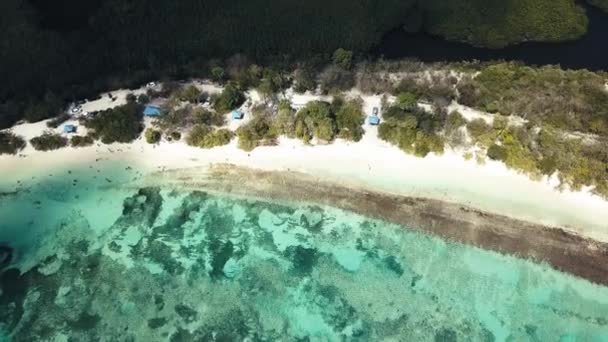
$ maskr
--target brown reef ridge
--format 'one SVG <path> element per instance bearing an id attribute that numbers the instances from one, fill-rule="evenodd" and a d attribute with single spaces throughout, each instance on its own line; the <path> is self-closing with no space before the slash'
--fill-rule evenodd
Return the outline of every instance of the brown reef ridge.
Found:
<path id="1" fill-rule="evenodd" d="M 402 196 L 329 182 L 313 176 L 293 171 L 265 171 L 246 168 L 228 164 L 219 164 L 207 169 L 184 169 L 159 172 L 151 175 L 146 181 L 151 184 L 215 192 L 242 197 L 258 197 L 268 200 L 315 203 L 350 211 L 366 216 L 398 224 L 445 239 L 540 262 L 545 262 L 558 270 L 578 276 L 599 284 L 608 285 L 608 243 L 593 240 L 559 227 L 552 227 L 520 220 L 458 204 L 433 199 Z"/>

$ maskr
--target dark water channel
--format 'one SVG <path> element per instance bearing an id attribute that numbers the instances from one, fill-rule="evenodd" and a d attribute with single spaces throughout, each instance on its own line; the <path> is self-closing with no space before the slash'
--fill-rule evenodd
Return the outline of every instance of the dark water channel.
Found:
<path id="1" fill-rule="evenodd" d="M 437 37 L 422 33 L 412 34 L 407 32 L 400 28 L 393 30 L 387 34 L 373 52 L 378 57 L 382 56 L 387 59 L 408 58 L 414 58 L 427 62 L 449 61 L 458 62 L 465 60 L 474 60 L 485 61 L 498 60 L 519 61 L 532 65 L 539 65 L 558 64 L 565 68 L 597 70 L 608 70 L 608 14 L 590 6 L 586 6 L 587 14 L 589 18 L 589 29 L 587 34 L 577 41 L 558 43 L 524 43 L 502 49 L 489 49 L 473 47 L 467 44 L 455 42 L 449 42 Z"/>

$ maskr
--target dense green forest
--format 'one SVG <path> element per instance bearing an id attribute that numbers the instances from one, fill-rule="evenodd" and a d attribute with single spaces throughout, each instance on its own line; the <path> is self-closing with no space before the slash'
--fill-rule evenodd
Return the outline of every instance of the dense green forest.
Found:
<path id="1" fill-rule="evenodd" d="M 0 127 L 8 127 L 21 118 L 34 121 L 57 115 L 65 101 L 90 97 L 104 89 L 138 85 L 149 80 L 168 77 L 206 76 L 215 58 L 221 59 L 240 53 L 257 62 L 290 65 L 303 60 L 328 60 L 332 52 L 340 47 L 362 53 L 374 46 L 386 32 L 399 27 L 412 31 L 425 31 L 478 45 L 495 47 L 526 40 L 556 40 L 577 38 L 586 30 L 587 20 L 583 9 L 572 0 L 428 0 L 331 0 L 250 0 L 246 1 L 194 0 L 169 1 L 165 0 L 56 0 L 2 0 L 0 4 L 0 78 L 3 82 L 0 92 Z M 607 0 L 588 0 L 593 4 L 606 9 Z"/>
<path id="2" fill-rule="evenodd" d="M 513 43 L 532 40 L 539 41 L 559 41 L 579 38 L 586 32 L 587 24 L 587 19 L 583 8 L 571 0 L 460 0 L 454 1 L 432 0 L 425 3 L 427 16 L 426 27 L 430 33 L 440 35 L 452 40 L 465 41 L 479 46 L 502 47 Z"/>

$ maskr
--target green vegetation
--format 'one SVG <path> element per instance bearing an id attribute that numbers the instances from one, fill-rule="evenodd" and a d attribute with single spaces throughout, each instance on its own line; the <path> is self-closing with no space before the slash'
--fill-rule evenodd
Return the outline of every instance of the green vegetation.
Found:
<path id="1" fill-rule="evenodd" d="M 5 154 L 16 154 L 20 151 L 26 147 L 26 141 L 22 138 L 9 131 L 5 131 L 0 133 L 0 155 Z"/>
<path id="2" fill-rule="evenodd" d="M 245 97 L 243 93 L 235 83 L 229 82 L 224 89 L 220 96 L 217 97 L 214 102 L 214 109 L 219 113 L 226 113 L 230 111 L 237 108 L 244 103 Z"/>
<path id="3" fill-rule="evenodd" d="M 221 129 L 215 130 L 211 127 L 204 125 L 195 125 L 186 138 L 187 144 L 198 147 L 203 148 L 212 148 L 218 146 L 222 146 L 228 144 L 231 140 L 234 134 L 229 130 L 225 129 Z"/>
<path id="4" fill-rule="evenodd" d="M 507 166 L 534 176 L 543 174 L 551 175 L 557 170 L 561 181 L 575 189 L 579 189 L 584 185 L 593 185 L 597 193 L 608 197 L 608 157 L 605 152 L 608 146 L 607 142 L 585 142 L 580 139 L 569 137 L 550 128 L 544 128 L 538 133 L 524 127 L 510 127 L 497 138 L 502 147 L 498 148 L 492 145 L 487 153 L 490 158 L 504 161 Z"/>
<path id="5" fill-rule="evenodd" d="M 62 124 L 70 119 L 72 117 L 68 114 L 62 114 L 48 121 L 46 124 L 48 128 L 56 128 L 60 126 Z"/>
<path id="6" fill-rule="evenodd" d="M 462 115 L 462 114 L 457 111 L 454 111 L 449 114 L 447 118 L 445 129 L 446 134 L 450 134 L 457 130 L 461 127 L 467 124 L 467 122 Z"/>
<path id="7" fill-rule="evenodd" d="M 333 93 L 337 93 L 351 89 L 355 86 L 355 80 L 354 75 L 351 71 L 335 65 L 333 65 L 326 68 L 318 75 L 319 85 L 322 93 L 327 94 Z"/>
<path id="8" fill-rule="evenodd" d="M 335 116 L 333 115 L 331 106 L 329 103 L 317 101 L 310 102 L 296 114 L 295 123 L 295 136 L 306 143 L 310 142 L 313 137 L 323 141 L 330 142 L 335 138 L 337 131 Z"/>
<path id="9" fill-rule="evenodd" d="M 103 143 L 108 144 L 116 142 L 123 143 L 128 143 L 138 138 L 142 130 L 142 106 L 134 102 L 130 102 L 125 105 L 107 110 L 101 112 L 93 118 L 85 122 L 86 127 L 94 131 L 94 137 L 100 138 Z"/>
<path id="10" fill-rule="evenodd" d="M 497 1 L 469 0 L 452 1 L 440 0 L 363 0 L 355 2 L 344 0 L 327 1 L 267 0 L 231 1 L 209 0 L 203 6 L 196 0 L 173 2 L 134 0 L 127 2 L 62 0 L 62 6 L 45 6 L 43 1 L 4 0 L 0 5 L 4 20 L 0 24 L 0 41 L 5 43 L 0 56 L 0 79 L 4 80 L 0 92 L 0 128 L 9 127 L 22 118 L 32 121 L 55 117 L 69 100 L 92 97 L 104 90 L 123 87 L 132 88 L 156 79 L 210 77 L 221 83 L 233 78 L 243 87 L 260 87 L 268 89 L 270 81 L 260 73 L 260 68 L 242 68 L 247 58 L 276 66 L 281 70 L 297 67 L 296 85 L 298 92 L 312 88 L 312 81 L 321 70 L 318 64 L 333 61 L 333 65 L 319 74 L 324 91 L 344 89 L 353 82 L 347 71 L 354 66 L 358 56 L 378 43 L 385 33 L 397 27 L 403 27 L 412 32 L 423 30 L 452 39 L 483 46 L 497 47 L 524 41 L 573 39 L 585 33 L 587 19 L 583 9 L 572 0 L 509 0 Z M 196 102 L 194 88 L 186 88 L 185 100 Z M 608 9 L 607 0 L 587 0 L 600 8 Z M 226 110 L 232 105 L 224 103 L 218 106 Z M 267 83 L 258 84 L 264 77 Z"/>
<path id="11" fill-rule="evenodd" d="M 346 50 L 342 48 L 339 48 L 334 52 L 333 57 L 333 63 L 338 66 L 344 69 L 349 69 L 352 67 L 353 63 L 353 52 L 351 51 Z"/>
<path id="12" fill-rule="evenodd" d="M 202 93 L 197 87 L 193 85 L 190 85 L 183 88 L 180 93 L 180 99 L 183 101 L 190 102 L 188 103 L 194 104 L 198 103 L 201 98 L 202 94 Z"/>
<path id="13" fill-rule="evenodd" d="M 30 140 L 30 144 L 37 150 L 42 151 L 47 151 L 54 150 L 68 146 L 68 139 L 58 134 L 54 133 L 50 131 L 45 131 L 41 136 L 35 137 Z"/>
<path id="14" fill-rule="evenodd" d="M 226 77 L 226 74 L 224 69 L 218 66 L 211 68 L 211 76 L 214 81 L 219 83 L 223 83 Z"/>
<path id="15" fill-rule="evenodd" d="M 172 131 L 170 134 L 170 136 L 173 141 L 180 141 L 182 136 L 180 132 L 176 131 Z"/>
<path id="16" fill-rule="evenodd" d="M 250 151 L 261 145 L 267 145 L 273 143 L 277 136 L 275 132 L 272 128 L 271 118 L 266 115 L 255 115 L 247 124 L 243 125 L 237 129 L 236 133 L 238 137 L 238 147 L 246 151 Z"/>
<path id="17" fill-rule="evenodd" d="M 163 131 L 168 132 L 176 131 L 181 129 L 188 128 L 194 125 L 200 124 L 210 126 L 223 126 L 225 123 L 225 119 L 224 114 L 198 106 L 194 106 L 188 105 L 174 109 L 175 104 L 170 100 L 163 108 L 161 115 L 154 120 L 154 125 Z"/>
<path id="18" fill-rule="evenodd" d="M 144 133 L 144 136 L 147 143 L 151 144 L 155 144 L 159 142 L 160 142 L 162 135 L 160 131 L 152 129 L 153 128 L 147 128 Z"/>
<path id="19" fill-rule="evenodd" d="M 471 121 L 466 124 L 467 130 L 469 134 L 473 139 L 476 142 L 480 144 L 485 147 L 489 147 L 492 143 L 493 144 L 497 137 L 497 133 L 492 126 L 487 123 L 484 119 L 479 118 Z"/>
<path id="20" fill-rule="evenodd" d="M 226 122 L 224 114 L 214 111 L 206 110 L 208 109 L 198 107 L 193 110 L 192 114 L 194 123 L 198 124 L 202 124 L 212 126 L 223 126 Z"/>
<path id="21" fill-rule="evenodd" d="M 70 143 L 72 147 L 83 147 L 90 146 L 94 144 L 94 139 L 91 135 L 87 135 L 85 136 L 72 136 Z"/>
<path id="22" fill-rule="evenodd" d="M 579 189 L 584 185 L 591 185 L 595 187 L 595 192 L 608 198 L 608 154 L 606 154 L 608 142 L 604 140 L 586 140 L 548 126 L 542 126 L 540 130 L 530 124 L 521 126 L 508 124 L 505 119 L 496 116 L 492 127 L 483 120 L 479 119 L 469 122 L 467 126 L 469 134 L 475 143 L 487 147 L 487 155 L 490 159 L 504 162 L 510 168 L 527 174 L 534 178 L 544 175 L 551 175 L 557 171 L 561 182 L 568 185 L 574 189 Z"/>
<path id="23" fill-rule="evenodd" d="M 482 69 L 480 74 L 473 79 L 469 78 L 457 86 L 461 95 L 459 101 L 463 104 L 489 112 L 524 116 L 529 120 L 536 123 L 543 123 L 558 128 L 597 134 L 608 134 L 608 92 L 604 89 L 605 75 L 584 70 L 576 71 L 567 71 L 551 66 L 539 68 L 534 68 L 523 66 L 513 63 L 506 63 L 488 66 Z"/>
<path id="24" fill-rule="evenodd" d="M 335 97 L 332 106 L 338 108 L 335 115 L 336 127 L 340 138 L 353 141 L 358 141 L 362 138 L 364 131 L 362 126 L 365 121 L 365 116 L 362 109 L 363 101 L 359 98 L 342 103 L 342 100 L 338 101 Z"/>
<path id="25" fill-rule="evenodd" d="M 395 105 L 389 107 L 383 114 L 385 121 L 380 124 L 378 132 L 380 138 L 396 145 L 405 152 L 414 154 L 422 158 L 431 152 L 442 154 L 444 150 L 444 141 L 439 132 L 443 130 L 448 117 L 443 112 L 439 111 L 435 113 L 428 113 L 416 106 L 406 106 L 411 100 L 409 96 L 399 96 Z M 407 100 L 405 103 L 398 100 Z"/>
<path id="26" fill-rule="evenodd" d="M 362 99 L 356 99 L 345 101 L 340 98 L 335 98 L 332 104 L 319 101 L 310 102 L 296 114 L 288 102 L 284 101 L 279 104 L 276 114 L 262 106 L 253 109 L 252 119 L 236 131 L 239 141 L 239 148 L 250 151 L 259 146 L 273 144 L 279 135 L 298 138 L 308 143 L 314 138 L 324 142 L 330 142 L 337 137 L 348 140 L 359 141 L 364 133 L 362 126 L 364 122 L 364 116 L 362 112 Z"/>
<path id="27" fill-rule="evenodd" d="M 404 77 L 397 86 L 392 89 L 391 88 L 393 95 L 408 96 L 411 105 L 412 95 L 418 100 L 418 99 L 430 102 L 438 102 L 448 103 L 456 97 L 455 87 L 453 86 L 458 82 L 454 77 L 442 75 L 431 75 L 430 78 L 416 78 L 412 76 Z M 406 101 L 406 98 L 399 101 Z"/>
<path id="28" fill-rule="evenodd" d="M 453 147 L 465 146 L 467 142 L 465 134 L 461 128 L 467 124 L 467 122 L 459 112 L 455 111 L 450 113 L 447 117 L 444 129 L 444 136 L 445 142 L 449 145 Z"/>
<path id="29" fill-rule="evenodd" d="M 269 100 L 277 93 L 282 91 L 289 85 L 287 80 L 284 74 L 273 69 L 267 68 L 263 70 L 262 77 L 258 82 L 257 90 L 262 96 L 264 100 Z"/>
<path id="30" fill-rule="evenodd" d="M 417 97 L 413 94 L 408 92 L 400 93 L 397 97 L 395 106 L 402 111 L 406 111 L 414 109 L 417 105 L 417 101 L 418 101 Z"/>
<path id="31" fill-rule="evenodd" d="M 313 66 L 309 63 L 305 63 L 296 69 L 294 73 L 294 88 L 295 92 L 299 93 L 303 93 L 307 91 L 314 91 L 317 86 L 317 75 L 316 71 Z"/>
<path id="32" fill-rule="evenodd" d="M 272 130 L 278 135 L 284 135 L 290 138 L 295 138 L 295 112 L 288 101 L 281 101 L 278 106 L 277 114 L 272 121 Z"/>
<path id="33" fill-rule="evenodd" d="M 584 9 L 572 0 L 512 0 L 492 1 L 478 0 L 458 1 L 430 0 L 421 5 L 426 9 L 419 15 L 424 15 L 426 19 L 425 26 L 431 34 L 440 35 L 448 39 L 467 42 L 479 46 L 498 48 L 515 43 L 527 41 L 560 41 L 580 38 L 587 30 L 587 19 Z"/>
<path id="34" fill-rule="evenodd" d="M 170 100 L 167 105 L 163 106 L 161 111 L 161 115 L 156 118 L 153 122 L 155 126 L 164 131 L 178 129 L 186 127 L 192 124 L 194 120 L 193 115 L 194 115 L 192 107 L 188 105 L 189 106 L 182 107 L 178 109 L 173 109 L 173 104 Z"/>
<path id="35" fill-rule="evenodd" d="M 326 102 L 318 101 L 309 102 L 306 106 L 297 113 L 293 121 L 289 120 L 293 115 L 288 109 L 284 107 L 280 126 L 284 128 L 277 131 L 288 136 L 294 136 L 308 143 L 314 138 L 316 138 L 323 142 L 332 142 L 336 137 L 353 141 L 359 141 L 364 133 L 362 126 L 365 119 L 362 108 L 362 100 L 358 98 L 346 101 L 339 97 L 334 97 L 334 101 L 330 104 Z"/>

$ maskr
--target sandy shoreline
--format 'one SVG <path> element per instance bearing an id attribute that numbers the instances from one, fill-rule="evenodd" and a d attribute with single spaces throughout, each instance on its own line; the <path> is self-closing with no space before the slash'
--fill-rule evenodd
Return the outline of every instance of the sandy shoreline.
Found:
<path id="1" fill-rule="evenodd" d="M 467 206 L 430 199 L 391 195 L 363 188 L 345 187 L 312 176 L 291 171 L 263 171 L 223 164 L 206 169 L 189 169 L 158 172 L 147 177 L 146 186 L 168 186 L 172 188 L 195 189 L 239 196 L 299 202 L 324 205 L 355 212 L 365 216 L 384 220 L 435 235 L 445 239 L 541 262 L 545 262 L 558 270 L 578 276 L 599 284 L 608 285 L 608 264 L 604 263 L 608 255 L 608 243 L 596 241 L 560 228 L 531 223 L 475 209 Z"/>
<path id="2" fill-rule="evenodd" d="M 311 200 L 343 208 L 406 225 L 416 225 L 427 231 L 446 238 L 516 255 L 547 261 L 557 268 L 602 283 L 607 283 L 607 266 L 602 266 L 599 259 L 607 257 L 605 246 L 608 242 L 608 201 L 586 190 L 558 189 L 559 182 L 556 176 L 535 180 L 509 169 L 502 163 L 489 160 L 482 164 L 464 158 L 463 151 L 447 149 L 443 155 L 431 154 L 424 158 L 412 156 L 378 138 L 378 127 L 365 124 L 363 140 L 355 143 L 338 139 L 330 145 L 307 145 L 298 140 L 280 137 L 276 146 L 263 146 L 248 152 L 239 149 L 235 140 L 226 146 L 204 149 L 189 146 L 182 142 L 163 141 L 156 145 L 147 144 L 142 137 L 129 144 L 97 144 L 83 148 L 65 148 L 50 152 L 35 151 L 30 144 L 17 156 L 0 155 L 0 194 L 10 194 L 29 182 L 53 176 L 71 168 L 94 168 L 102 162 L 119 162 L 137 171 L 145 179 L 158 181 L 158 171 L 170 182 L 180 177 L 193 177 L 218 168 L 213 165 L 230 164 L 239 168 L 258 170 L 241 180 L 244 189 L 254 189 L 260 179 L 273 178 L 260 172 L 289 176 L 291 183 L 272 189 L 271 195 L 281 198 L 293 197 L 289 188 L 303 181 L 298 199 L 304 200 L 309 187 Z M 115 91 L 118 100 L 112 103 L 107 95 L 82 106 L 87 110 L 102 110 L 125 102 L 127 91 Z M 12 131 L 28 140 L 48 129 L 44 122 L 16 125 Z M 381 95 L 364 95 L 354 89 L 346 95 L 362 97 L 364 113 L 371 113 L 374 107 L 380 107 Z M 490 115 L 458 105 L 457 109 L 467 118 L 493 119 Z M 298 106 L 323 97 L 311 94 L 302 95 L 290 94 L 289 99 Z M 229 121 L 227 128 L 234 131 L 249 119 L 247 113 L 245 121 Z M 311 179 L 321 183 L 326 189 L 311 186 Z M 253 93 L 247 95 L 255 104 L 261 100 Z M 207 85 L 202 85 L 207 91 L 220 91 Z M 78 135 L 86 134 L 86 129 L 81 127 Z M 151 119 L 146 119 L 145 126 L 152 126 Z M 53 130 L 62 135 L 62 127 Z M 141 181 L 126 185 L 136 187 Z M 335 194 L 325 190 L 334 188 Z"/>
<path id="3" fill-rule="evenodd" d="M 98 161 L 114 160 L 123 162 L 143 172 L 190 168 L 204 168 L 214 164 L 225 163 L 262 170 L 285 171 L 289 170 L 323 178 L 327 181 L 347 187 L 363 186 L 384 193 L 421 198 L 427 198 L 466 205 L 478 209 L 548 226 L 558 226 L 573 232 L 599 241 L 608 242 L 608 201 L 587 191 L 558 190 L 556 178 L 536 181 L 508 169 L 501 163 L 489 161 L 480 166 L 473 160 L 466 160 L 457 152 L 448 150 L 442 156 L 430 155 L 425 158 L 414 157 L 377 138 L 373 127 L 366 126 L 368 131 L 361 142 L 355 143 L 339 140 L 329 145 L 308 146 L 297 140 L 281 138 L 278 146 L 263 146 L 249 153 L 238 149 L 236 140 L 228 145 L 206 150 L 188 146 L 183 143 L 163 142 L 157 145 L 146 144 L 142 138 L 130 144 L 97 145 L 85 148 L 66 148 L 50 152 L 31 151 L 26 157 L 0 155 L 0 171 L 3 177 L 0 192 L 13 192 L 18 181 L 26 181 L 32 177 L 44 177 L 57 170 L 84 165 L 93 165 Z"/>
<path id="4" fill-rule="evenodd" d="M 3 175 L 0 193 L 10 193 L 32 177 L 39 179 L 73 167 L 91 167 L 102 161 L 118 161 L 144 174 L 140 181 L 124 184 L 133 187 L 161 184 L 171 187 L 201 188 L 239 195 L 250 195 L 288 200 L 307 201 L 332 206 L 423 230 L 447 239 L 505 253 L 546 262 L 558 269 L 603 284 L 608 284 L 608 225 L 608 202 L 587 192 L 558 191 L 549 180 L 535 181 L 507 169 L 500 163 L 477 164 L 449 151 L 445 155 L 420 158 L 410 156 L 370 135 L 358 143 L 337 142 L 322 146 L 307 146 L 296 140 L 281 139 L 278 146 L 261 147 L 251 152 L 239 151 L 234 140 L 230 145 L 208 150 L 190 147 L 182 143 L 147 144 L 141 139 L 131 144 L 93 146 L 79 149 L 67 148 L 51 152 L 32 152 L 26 157 L 0 156 L 0 169 Z"/>

